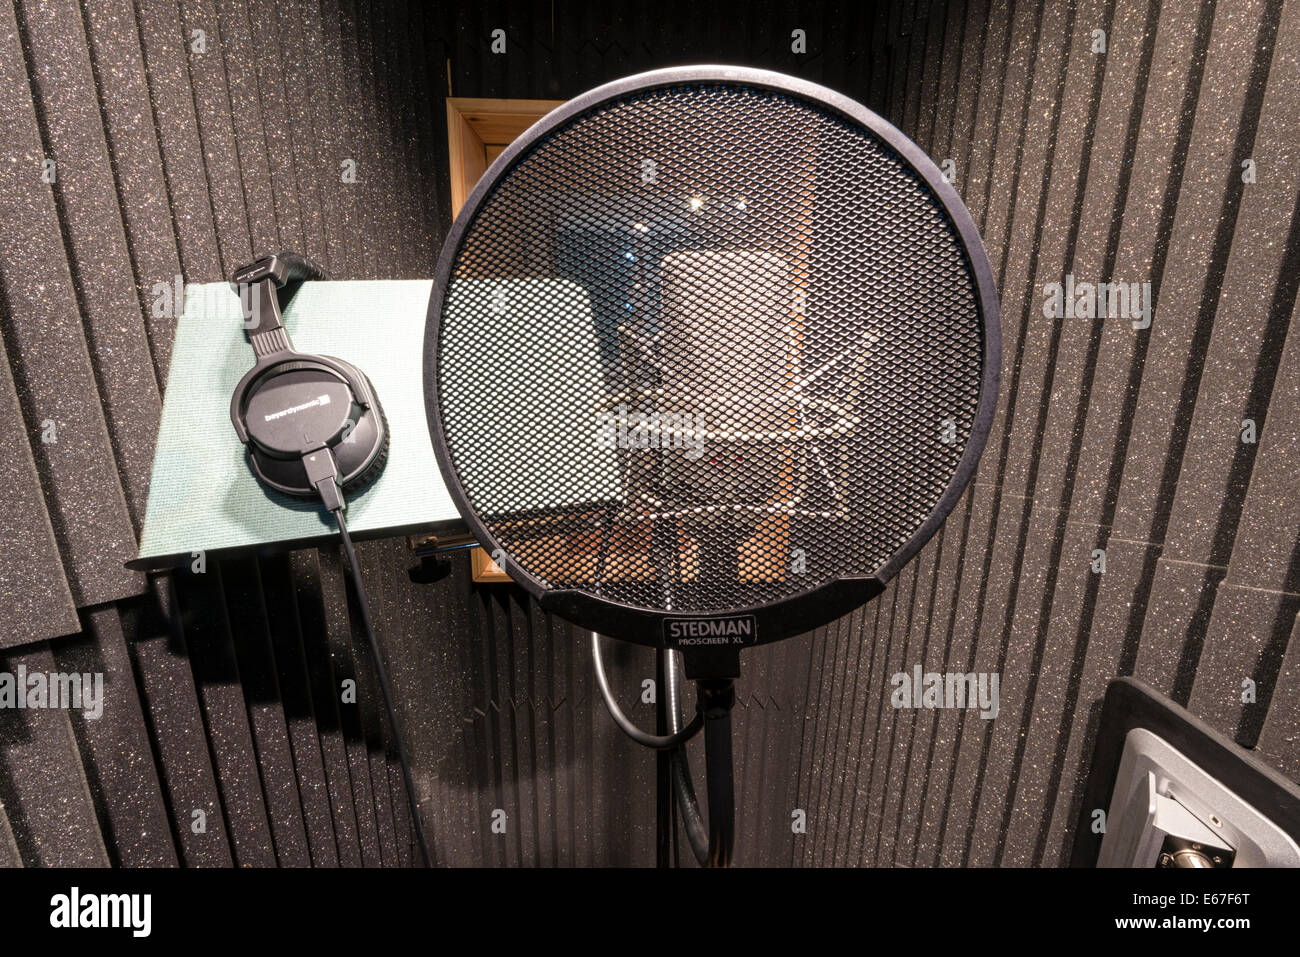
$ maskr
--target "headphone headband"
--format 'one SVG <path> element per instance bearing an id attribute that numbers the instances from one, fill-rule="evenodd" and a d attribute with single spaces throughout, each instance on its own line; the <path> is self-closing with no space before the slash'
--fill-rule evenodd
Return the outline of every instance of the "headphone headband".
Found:
<path id="1" fill-rule="evenodd" d="M 236 270 L 231 279 L 231 286 L 240 297 L 245 316 L 245 333 L 259 360 L 280 353 L 293 353 L 293 346 L 282 323 L 282 309 L 292 297 L 300 283 L 307 280 L 329 280 L 325 270 L 313 261 L 297 253 L 284 251 L 259 259 Z M 245 289 L 251 294 L 245 298 Z"/>
<path id="2" fill-rule="evenodd" d="M 241 442 L 248 448 L 251 466 L 261 482 L 288 494 L 313 497 L 320 488 L 307 472 L 302 457 L 319 449 L 329 450 L 337 468 L 339 486 L 359 488 L 377 476 L 386 458 L 389 431 L 372 384 L 358 368 L 331 356 L 304 354 L 295 349 L 282 322 L 282 312 L 303 280 L 328 279 L 322 267 L 297 253 L 282 252 L 263 257 L 234 271 L 230 285 L 240 297 L 245 316 L 244 330 L 257 359 L 233 391 L 230 410 L 232 424 Z M 250 405 L 258 395 L 277 394 L 276 409 L 260 411 L 250 427 Z M 328 383 L 337 380 L 347 387 L 347 395 L 331 392 Z M 350 413 L 340 419 L 340 408 Z"/>

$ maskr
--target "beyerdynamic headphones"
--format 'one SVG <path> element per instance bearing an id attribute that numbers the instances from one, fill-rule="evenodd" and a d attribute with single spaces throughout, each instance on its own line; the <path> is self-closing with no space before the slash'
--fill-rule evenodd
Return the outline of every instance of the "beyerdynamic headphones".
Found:
<path id="1" fill-rule="evenodd" d="M 360 490 L 380 474 L 388 456 L 389 426 L 370 380 L 353 365 L 333 357 L 296 352 L 282 324 L 282 312 L 303 280 L 328 278 L 319 266 L 299 254 L 283 251 L 237 269 L 230 281 L 244 308 L 246 334 L 257 360 L 237 385 L 231 400 L 231 422 L 247 450 L 251 469 L 262 484 L 298 498 L 320 498 L 336 522 L 357 599 L 357 605 L 401 765 L 414 835 L 427 867 L 433 860 L 425 837 L 407 747 L 395 714 L 392 688 L 378 644 L 356 554 L 343 513 L 346 505 L 343 493 Z"/>
<path id="2" fill-rule="evenodd" d="M 354 366 L 334 357 L 296 352 L 282 324 L 282 310 L 303 280 L 328 278 L 317 264 L 298 254 L 282 251 L 235 270 L 230 283 L 243 302 L 246 335 L 256 355 L 256 363 L 237 385 L 231 401 L 231 421 L 240 439 L 247 448 L 250 466 L 261 483 L 286 494 L 307 498 L 321 497 L 331 511 L 344 506 L 337 492 L 356 492 L 373 481 L 383 469 L 388 453 L 389 427 L 370 379 Z"/>

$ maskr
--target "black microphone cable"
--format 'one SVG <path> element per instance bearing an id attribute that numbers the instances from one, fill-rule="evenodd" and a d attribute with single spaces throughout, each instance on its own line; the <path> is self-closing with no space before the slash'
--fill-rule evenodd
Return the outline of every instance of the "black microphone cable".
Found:
<path id="1" fill-rule="evenodd" d="M 426 840 L 405 740 L 398 724 L 391 685 L 377 639 L 355 549 L 344 518 L 345 503 L 338 482 L 337 468 L 329 449 L 322 449 L 302 457 L 309 481 L 319 490 L 322 501 L 335 519 L 349 571 L 389 724 L 397 751 L 415 833 L 425 867 L 432 867 L 432 860 Z"/>
<path id="2" fill-rule="evenodd" d="M 705 720 L 706 784 L 709 834 L 707 867 L 730 867 L 734 848 L 734 776 L 731 733 L 731 712 L 735 699 L 733 679 L 697 680 L 698 706 Z"/>
<path id="3" fill-rule="evenodd" d="M 708 834 L 700 812 L 699 803 L 694 789 L 689 760 L 685 747 L 676 747 L 671 752 L 671 766 L 675 800 L 673 806 L 675 810 L 680 810 L 682 823 L 693 854 L 700 866 L 707 866 L 709 861 L 709 843 Z M 670 649 L 666 651 L 665 674 L 666 681 L 668 730 L 674 734 L 681 729 L 683 720 L 677 664 L 679 655 L 676 651 Z"/>
<path id="4" fill-rule="evenodd" d="M 730 867 L 734 848 L 734 785 L 730 714 L 735 700 L 734 683 L 731 679 L 697 681 L 699 697 L 695 716 L 685 727 L 681 727 L 679 688 L 676 678 L 676 655 L 670 650 L 667 663 L 668 675 L 667 686 L 670 735 L 652 735 L 636 727 L 616 703 L 605 670 L 599 634 L 592 630 L 592 656 L 598 687 L 608 711 L 618 727 L 631 739 L 648 748 L 672 751 L 672 772 L 675 806 L 681 810 L 688 840 L 699 864 L 708 867 Z M 702 730 L 705 736 L 708 825 L 707 836 L 694 789 L 684 744 Z"/>

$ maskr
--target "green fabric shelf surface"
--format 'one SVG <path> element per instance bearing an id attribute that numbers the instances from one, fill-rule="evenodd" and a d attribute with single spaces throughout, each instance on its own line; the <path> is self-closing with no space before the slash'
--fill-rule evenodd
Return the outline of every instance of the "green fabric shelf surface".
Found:
<path id="1" fill-rule="evenodd" d="M 228 415 L 234 386 L 253 364 L 253 353 L 243 334 L 239 299 L 227 283 L 189 285 L 184 313 L 178 320 L 138 559 L 130 564 L 138 567 L 169 566 L 200 552 L 309 544 L 335 536 L 332 520 L 322 507 L 268 491 L 253 477 Z M 285 311 L 284 324 L 299 351 L 332 355 L 358 366 L 371 379 L 383 404 L 392 434 L 388 464 L 378 481 L 348 501 L 348 527 L 357 537 L 374 537 L 386 531 L 396 534 L 460 521 L 442 479 L 429 441 L 423 394 L 423 338 L 431 285 L 429 280 L 304 282 Z"/>

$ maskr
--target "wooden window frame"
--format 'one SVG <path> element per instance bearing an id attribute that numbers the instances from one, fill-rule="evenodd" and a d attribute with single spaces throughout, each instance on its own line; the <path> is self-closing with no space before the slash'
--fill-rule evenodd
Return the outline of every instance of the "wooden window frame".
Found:
<path id="1" fill-rule="evenodd" d="M 564 103 L 560 100 L 506 99 L 448 97 L 446 101 L 452 208 L 453 217 L 457 215 L 476 184 L 492 161 L 508 145 L 543 116 Z"/>
<path id="2" fill-rule="evenodd" d="M 452 208 L 453 218 L 458 215 L 469 195 L 490 164 L 503 149 L 541 118 L 565 102 L 558 100 L 504 99 L 448 97 L 446 101 Z M 497 566 L 480 546 L 471 550 L 472 579 L 476 582 L 511 582 L 511 578 Z"/>

